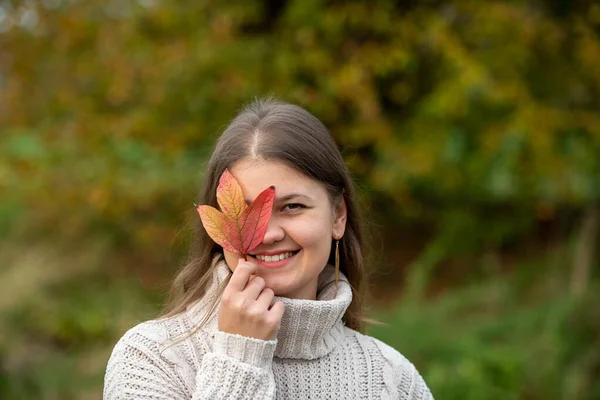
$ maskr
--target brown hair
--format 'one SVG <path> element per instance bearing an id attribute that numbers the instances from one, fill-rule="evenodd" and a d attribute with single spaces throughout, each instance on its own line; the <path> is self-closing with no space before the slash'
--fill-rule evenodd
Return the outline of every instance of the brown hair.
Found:
<path id="1" fill-rule="evenodd" d="M 254 101 L 243 109 L 232 121 L 219 138 L 209 160 L 203 186 L 199 198 L 199 203 L 217 207 L 216 191 L 222 172 L 236 162 L 245 158 L 257 158 L 282 162 L 305 175 L 322 183 L 327 190 L 333 205 L 344 199 L 347 209 L 347 219 L 345 233 L 339 244 L 340 270 L 347 278 L 353 292 L 353 299 L 343 318 L 347 326 L 358 331 L 363 331 L 363 302 L 366 283 L 362 228 L 351 175 L 334 141 L 325 126 L 315 117 L 301 107 L 268 98 Z M 192 244 L 187 262 L 175 278 L 163 316 L 168 317 L 184 311 L 187 306 L 203 296 L 212 279 L 215 255 L 223 257 L 223 249 L 210 238 L 199 222 L 195 239 Z M 334 264 L 334 245 L 328 262 Z"/>

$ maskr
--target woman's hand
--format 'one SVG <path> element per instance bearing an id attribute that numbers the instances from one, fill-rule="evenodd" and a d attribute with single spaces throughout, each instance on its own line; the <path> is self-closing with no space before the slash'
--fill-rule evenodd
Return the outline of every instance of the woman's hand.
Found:
<path id="1" fill-rule="evenodd" d="M 250 280 L 250 276 L 257 271 L 257 266 L 253 264 L 240 259 L 237 267 L 223 293 L 220 305 L 218 319 L 218 330 L 224 332 L 264 340 L 274 340 L 279 330 L 284 310 L 284 304 L 279 301 L 271 305 L 274 295 L 273 290 L 265 287 L 265 282 L 263 278 L 256 276 Z"/>

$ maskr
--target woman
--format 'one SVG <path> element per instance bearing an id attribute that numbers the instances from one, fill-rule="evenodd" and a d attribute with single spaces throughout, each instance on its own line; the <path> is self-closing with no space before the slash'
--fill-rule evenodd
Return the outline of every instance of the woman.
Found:
<path id="1" fill-rule="evenodd" d="M 248 106 L 230 124 L 220 138 L 210 159 L 200 203 L 217 207 L 217 188 L 223 172 L 227 169 L 239 184 L 248 204 L 268 186 L 275 187 L 275 200 L 262 242 L 244 258 L 217 245 L 200 225 L 189 262 L 178 275 L 173 285 L 169 312 L 160 319 L 142 323 L 126 333 L 116 346 L 107 366 L 104 399 L 342 399 L 432 399 L 431 393 L 413 365 L 394 349 L 373 338 L 360 333 L 364 319 L 361 308 L 365 271 L 362 234 L 351 177 L 339 151 L 324 125 L 301 107 L 263 99 Z"/>

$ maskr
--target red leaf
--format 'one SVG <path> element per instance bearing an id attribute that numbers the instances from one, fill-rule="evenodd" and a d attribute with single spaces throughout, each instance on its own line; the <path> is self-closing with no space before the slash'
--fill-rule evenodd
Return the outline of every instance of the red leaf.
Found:
<path id="1" fill-rule="evenodd" d="M 260 193 L 251 205 L 246 211 L 243 216 L 242 235 L 244 238 L 244 244 L 245 246 L 243 254 L 247 254 L 261 243 L 264 237 L 272 211 L 274 199 L 275 188 L 272 186 Z"/>
<path id="2" fill-rule="evenodd" d="M 218 244 L 222 246 L 225 250 L 238 253 L 244 256 L 261 243 L 264 237 L 272 211 L 273 206 L 275 189 L 271 186 L 260 193 L 250 206 L 246 206 L 240 186 L 228 170 L 225 170 L 221 177 L 217 191 L 217 200 L 223 212 L 207 205 L 201 205 L 196 207 L 204 227 L 210 237 Z"/>

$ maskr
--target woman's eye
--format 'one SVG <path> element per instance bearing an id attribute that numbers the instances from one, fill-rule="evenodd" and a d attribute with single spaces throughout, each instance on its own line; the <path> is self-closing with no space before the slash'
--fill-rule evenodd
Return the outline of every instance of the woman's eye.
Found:
<path id="1" fill-rule="evenodd" d="M 301 209 L 306 208 L 303 204 L 297 203 L 291 203 L 286 205 L 285 205 L 282 210 L 285 211 L 289 210 L 290 211 L 296 211 Z"/>

